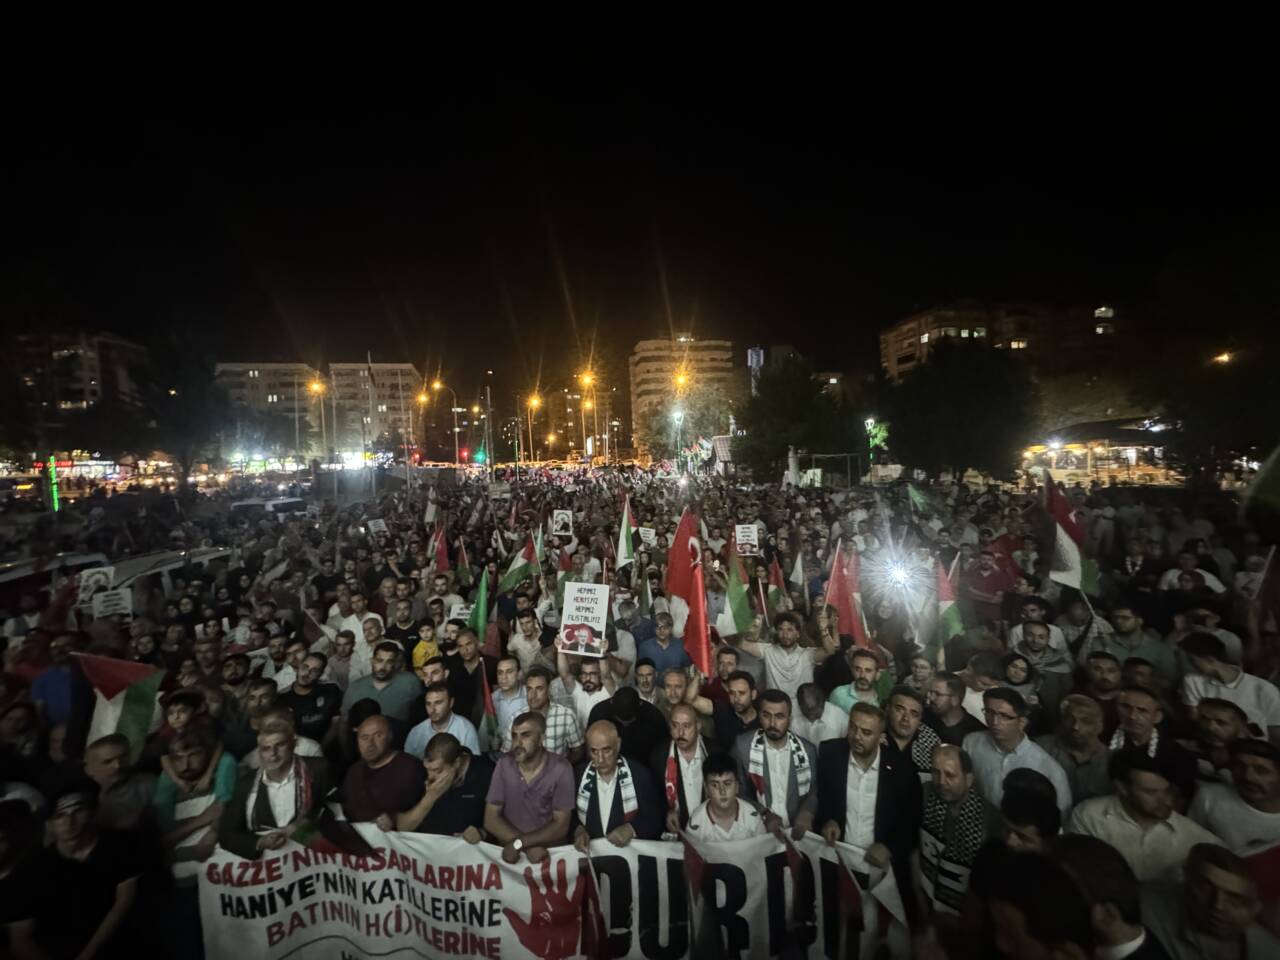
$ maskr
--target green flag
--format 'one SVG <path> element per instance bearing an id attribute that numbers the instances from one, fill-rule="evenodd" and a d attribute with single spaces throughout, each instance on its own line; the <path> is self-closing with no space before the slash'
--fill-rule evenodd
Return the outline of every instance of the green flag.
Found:
<path id="1" fill-rule="evenodd" d="M 482 645 L 484 641 L 488 620 L 488 572 L 487 565 L 482 574 L 468 624 L 475 632 Z"/>
<path id="2" fill-rule="evenodd" d="M 716 627 L 721 636 L 738 636 L 744 634 L 752 625 L 754 617 L 747 591 L 747 578 L 742 564 L 734 551 L 734 546 L 731 541 L 726 596 L 724 609 L 717 618 Z"/>

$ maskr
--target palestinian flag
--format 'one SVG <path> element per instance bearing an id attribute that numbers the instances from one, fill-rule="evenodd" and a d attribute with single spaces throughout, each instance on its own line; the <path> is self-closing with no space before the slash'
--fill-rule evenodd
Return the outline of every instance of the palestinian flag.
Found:
<path id="1" fill-rule="evenodd" d="M 513 556 L 507 571 L 502 577 L 498 586 L 498 593 L 508 593 L 516 589 L 520 583 L 526 580 L 536 584 L 538 577 L 538 554 L 532 537 L 527 537 L 524 546 Z"/>
<path id="2" fill-rule="evenodd" d="M 499 737 L 498 721 L 486 669 L 483 661 L 478 668 L 482 678 L 483 698 L 483 707 L 484 711 L 478 731 L 481 753 L 486 753 L 498 746 Z"/>
<path id="3" fill-rule="evenodd" d="M 776 554 L 771 561 L 768 570 L 768 585 L 766 601 L 769 612 L 776 615 L 782 598 L 786 595 L 786 584 Z"/>
<path id="4" fill-rule="evenodd" d="M 457 568 L 457 580 L 459 585 L 464 588 L 469 588 L 474 582 L 474 576 L 471 567 L 465 544 L 465 540 L 460 540 L 459 544 Z"/>
<path id="5" fill-rule="evenodd" d="M 907 487 L 908 497 L 911 508 L 918 513 L 923 513 L 934 514 L 939 512 L 937 507 L 931 499 L 925 494 L 920 491 L 913 485 L 908 482 Z"/>
<path id="6" fill-rule="evenodd" d="M 1084 553 L 1085 535 L 1073 516 L 1073 508 L 1070 502 L 1058 489 L 1048 469 L 1044 470 L 1045 491 L 1044 508 L 1054 522 L 1054 540 L 1049 578 L 1065 585 L 1087 592 L 1090 584 L 1096 593 L 1097 577 L 1096 565 L 1086 559 Z"/>
<path id="7" fill-rule="evenodd" d="M 650 617 L 653 609 L 653 601 L 650 583 L 647 573 L 642 571 L 639 585 L 635 591 L 637 599 L 637 609 L 641 617 Z"/>
<path id="8" fill-rule="evenodd" d="M 630 509 L 629 496 L 624 498 L 623 512 L 620 524 L 619 534 L 615 557 L 615 568 L 620 570 L 623 566 L 634 561 L 635 556 L 634 541 L 638 528 Z"/>
<path id="9" fill-rule="evenodd" d="M 488 621 L 488 611 L 489 607 L 488 592 L 488 571 L 487 567 L 483 572 L 469 619 L 468 626 L 475 631 L 480 644 L 484 644 Z"/>
<path id="10" fill-rule="evenodd" d="M 724 608 L 717 619 L 716 628 L 721 637 L 734 636 L 741 636 L 752 626 L 754 619 L 747 588 L 747 579 L 743 565 L 736 553 L 736 545 L 731 537 L 728 563 L 726 596 Z"/>
<path id="11" fill-rule="evenodd" d="M 562 611 L 565 586 L 572 571 L 571 554 L 561 546 L 557 561 L 556 584 L 556 609 Z"/>
<path id="12" fill-rule="evenodd" d="M 939 561 L 935 560 L 936 580 L 937 619 L 932 637 L 926 645 L 924 653 L 926 658 L 939 669 L 944 668 L 944 659 L 945 645 L 956 636 L 963 635 L 964 629 L 960 610 L 956 603 L 954 588 L 946 572 Z"/>
<path id="13" fill-rule="evenodd" d="M 159 690 L 166 672 L 153 666 L 116 658 L 86 654 L 75 654 L 86 678 L 94 689 L 96 702 L 87 740 L 90 744 L 98 738 L 114 733 L 123 734 L 129 740 L 133 760 L 137 759 L 151 730 L 156 713 Z"/>

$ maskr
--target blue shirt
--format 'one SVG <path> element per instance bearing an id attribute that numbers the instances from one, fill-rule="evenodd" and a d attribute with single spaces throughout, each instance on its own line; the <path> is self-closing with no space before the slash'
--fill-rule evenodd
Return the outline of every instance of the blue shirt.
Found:
<path id="1" fill-rule="evenodd" d="M 651 618 L 637 616 L 630 626 L 623 625 L 632 635 L 637 645 L 654 638 L 656 634 L 656 626 Z"/>
<path id="2" fill-rule="evenodd" d="M 1005 752 L 997 746 L 989 731 L 978 731 L 966 735 L 962 748 L 971 756 L 976 781 L 983 796 L 994 806 L 999 806 L 1003 795 L 1003 781 L 1010 771 L 1020 768 L 1029 768 L 1044 775 L 1053 784 L 1064 824 L 1072 806 L 1072 795 L 1068 779 L 1062 767 L 1048 752 L 1025 736 L 1012 752 Z"/>
<path id="3" fill-rule="evenodd" d="M 671 637 L 667 646 L 664 650 L 655 637 L 643 642 L 637 642 L 637 660 L 648 658 L 653 662 L 657 674 L 660 678 L 664 670 L 674 668 L 684 668 L 690 664 L 691 660 L 685 648 L 682 640 Z"/>
<path id="4" fill-rule="evenodd" d="M 66 724 L 71 714 L 73 680 L 71 668 L 64 666 L 51 666 L 35 677 L 31 687 L 32 699 L 38 703 L 42 703 L 50 726 Z"/>
<path id="5" fill-rule="evenodd" d="M 429 719 L 415 726 L 409 733 L 405 742 L 404 752 L 421 759 L 427 746 L 437 733 L 448 733 L 454 736 L 464 748 L 468 749 L 473 756 L 479 756 L 481 752 L 477 732 L 469 720 L 454 713 L 444 731 L 437 731 Z"/>

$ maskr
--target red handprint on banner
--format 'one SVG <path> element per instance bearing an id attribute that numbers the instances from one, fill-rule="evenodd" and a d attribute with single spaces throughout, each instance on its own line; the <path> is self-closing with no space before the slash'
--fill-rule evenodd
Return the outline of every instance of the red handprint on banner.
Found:
<path id="1" fill-rule="evenodd" d="M 562 960 L 577 955 L 580 936 L 582 929 L 583 871 L 579 871 L 572 894 L 568 890 L 567 861 L 561 858 L 557 863 L 554 881 L 552 875 L 551 858 L 547 857 L 541 864 L 541 886 L 534 876 L 532 867 L 525 868 L 524 874 L 531 898 L 530 916 L 528 922 L 510 908 L 504 908 L 504 912 L 518 938 L 531 954 L 544 960 Z"/>

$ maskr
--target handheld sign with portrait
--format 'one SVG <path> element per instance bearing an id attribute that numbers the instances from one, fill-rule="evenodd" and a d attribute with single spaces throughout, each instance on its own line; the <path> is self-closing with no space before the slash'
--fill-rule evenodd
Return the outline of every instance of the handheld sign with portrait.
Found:
<path id="1" fill-rule="evenodd" d="M 642 542 L 646 547 L 653 548 L 656 544 L 656 532 L 655 528 L 649 527 L 639 527 L 638 529 Z"/>
<path id="2" fill-rule="evenodd" d="M 370 534 L 386 534 L 388 530 L 385 520 L 377 518 L 368 520 L 366 526 Z"/>
<path id="3" fill-rule="evenodd" d="M 736 553 L 741 556 L 753 556 L 759 554 L 758 537 L 758 527 L 753 524 L 737 524 L 735 528 Z"/>
<path id="4" fill-rule="evenodd" d="M 114 582 L 115 566 L 102 566 L 82 570 L 78 575 L 78 591 L 77 596 L 78 606 L 88 609 L 92 604 L 94 595 L 101 592 L 110 590 Z"/>
<path id="5" fill-rule="evenodd" d="M 608 607 L 609 585 L 601 584 L 569 582 L 565 584 L 562 622 L 556 648 L 568 654 L 600 658 L 604 657 L 607 651 L 605 636 Z"/>
<path id="6" fill-rule="evenodd" d="M 448 615 L 448 619 L 453 620 L 460 620 L 467 623 L 470 619 L 474 605 L 465 603 L 455 603 L 451 608 Z"/>
<path id="7" fill-rule="evenodd" d="M 94 595 L 92 601 L 92 610 L 95 620 L 122 614 L 128 619 L 132 620 L 132 592 L 128 587 L 100 592 Z"/>
<path id="8" fill-rule="evenodd" d="M 568 538 L 573 536 L 573 513 L 571 510 L 559 509 L 553 510 L 552 523 L 552 536 Z"/>

